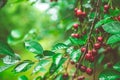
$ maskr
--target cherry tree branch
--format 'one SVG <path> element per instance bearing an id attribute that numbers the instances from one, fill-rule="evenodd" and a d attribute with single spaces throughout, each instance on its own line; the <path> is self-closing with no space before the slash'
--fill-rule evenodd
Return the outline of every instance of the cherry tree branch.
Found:
<path id="1" fill-rule="evenodd" d="M 85 46 L 86 48 L 86 50 L 83 54 L 79 59 L 78 63 L 80 64 L 84 58 L 87 51 L 88 47 L 91 37 L 92 33 L 94 29 L 94 24 L 95 26 L 96 19 L 98 15 L 99 8 L 99 4 L 100 0 L 98 0 L 96 5 L 95 8 L 96 6 L 95 16 L 91 24 L 90 31 L 88 35 L 88 38 Z M 78 65 L 76 70 L 74 74 L 75 74 L 79 71 L 78 68 L 79 70 L 79 65 Z M 71 79 L 74 80 L 74 77 Z"/>

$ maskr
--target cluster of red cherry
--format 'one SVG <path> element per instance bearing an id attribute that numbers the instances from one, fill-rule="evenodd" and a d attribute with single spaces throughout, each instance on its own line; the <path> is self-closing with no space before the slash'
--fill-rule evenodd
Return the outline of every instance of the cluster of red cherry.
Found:
<path id="1" fill-rule="evenodd" d="M 72 33 L 71 36 L 75 38 L 79 38 L 83 36 L 85 33 L 86 35 L 86 31 L 85 31 L 80 34 L 76 33 Z M 74 25 L 73 23 L 73 28 L 76 30 L 78 30 L 79 26 L 79 24 L 75 23 Z"/>

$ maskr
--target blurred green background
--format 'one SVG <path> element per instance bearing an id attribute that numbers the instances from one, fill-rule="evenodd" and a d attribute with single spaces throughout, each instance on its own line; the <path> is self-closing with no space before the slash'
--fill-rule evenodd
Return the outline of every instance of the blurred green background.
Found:
<path id="1" fill-rule="evenodd" d="M 65 31 L 68 29 L 72 26 L 73 22 L 75 22 L 73 12 L 75 0 L 58 0 L 58 2 L 51 2 L 48 0 L 8 0 L 4 7 L 0 9 L 0 41 L 6 42 L 11 46 L 15 53 L 19 54 L 20 55 L 22 60 L 26 60 L 26 59 L 30 60 L 34 60 L 34 54 L 28 52 L 24 47 L 24 41 L 27 40 L 33 39 L 34 40 L 38 40 L 45 50 L 50 50 L 53 45 L 58 42 L 62 42 L 66 39 L 69 34 L 70 31 Z M 30 79 L 28 80 L 33 80 L 34 77 L 35 79 L 36 74 L 31 76 L 32 69 L 28 70 L 27 72 L 19 73 L 16 74 L 12 72 L 13 67 L 10 68 L 0 73 L 0 80 L 18 80 L 18 76 L 25 75 Z M 41 75 L 42 74 L 37 74 L 37 75 Z M 1 1 L 3 0 L 0 0 Z"/>

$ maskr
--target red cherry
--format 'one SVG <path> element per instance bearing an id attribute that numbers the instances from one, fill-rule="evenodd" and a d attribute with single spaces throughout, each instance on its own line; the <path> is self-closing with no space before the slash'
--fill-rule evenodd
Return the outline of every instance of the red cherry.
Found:
<path id="1" fill-rule="evenodd" d="M 93 47 L 92 51 L 92 55 L 95 56 L 97 55 L 97 49 L 96 51 Z"/>
<path id="2" fill-rule="evenodd" d="M 74 29 L 78 29 L 79 25 L 80 24 L 75 24 L 73 25 Z"/>
<path id="3" fill-rule="evenodd" d="M 68 73 L 64 73 L 63 76 L 63 78 L 67 78 L 68 77 Z"/>
<path id="4" fill-rule="evenodd" d="M 81 11 L 80 9 L 76 11 L 76 15 L 79 16 L 83 15 L 82 14 L 82 9 Z"/>
<path id="5" fill-rule="evenodd" d="M 94 46 L 95 49 L 100 49 L 101 45 L 100 43 L 95 43 Z"/>
<path id="6" fill-rule="evenodd" d="M 117 18 L 120 22 L 120 16 L 119 16 Z"/>
<path id="7" fill-rule="evenodd" d="M 78 76 L 77 80 L 84 80 L 86 78 L 83 76 Z"/>
<path id="8" fill-rule="evenodd" d="M 86 48 L 84 47 L 83 48 L 82 46 L 81 51 L 83 54 L 86 50 Z"/>
<path id="9" fill-rule="evenodd" d="M 107 5 L 104 5 L 104 10 L 108 10 L 109 9 L 109 5 L 105 4 Z"/>
<path id="10" fill-rule="evenodd" d="M 88 50 L 88 54 L 92 54 L 92 51 L 90 50 Z"/>
<path id="11" fill-rule="evenodd" d="M 110 68 L 114 65 L 112 63 L 108 62 L 107 65 L 108 68 Z"/>
<path id="12" fill-rule="evenodd" d="M 94 56 L 91 56 L 89 60 L 90 62 L 94 62 L 95 58 Z"/>
<path id="13" fill-rule="evenodd" d="M 105 52 L 108 52 L 112 50 L 112 48 L 108 46 L 105 50 Z"/>
<path id="14" fill-rule="evenodd" d="M 72 65 L 76 63 L 75 62 L 71 60 L 70 62 Z"/>
<path id="15" fill-rule="evenodd" d="M 92 55 L 88 53 L 85 55 L 85 59 L 87 60 L 91 60 L 90 59 Z"/>
<path id="16" fill-rule="evenodd" d="M 79 38 L 79 34 L 75 33 L 72 33 L 71 36 L 75 38 Z"/>
<path id="17" fill-rule="evenodd" d="M 100 42 L 103 42 L 103 37 L 100 36 L 96 39 Z"/>
<path id="18" fill-rule="evenodd" d="M 80 66 L 80 70 L 83 72 L 85 72 L 87 68 L 85 67 L 87 66 Z"/>
<path id="19" fill-rule="evenodd" d="M 90 75 L 92 74 L 93 70 L 94 69 L 88 68 L 87 67 L 86 72 L 89 76 Z"/>
<path id="20" fill-rule="evenodd" d="M 79 38 L 79 34 L 76 33 L 74 36 L 75 38 Z"/>
<path id="21" fill-rule="evenodd" d="M 86 17 L 86 12 L 82 12 L 82 16 L 85 17 Z"/>

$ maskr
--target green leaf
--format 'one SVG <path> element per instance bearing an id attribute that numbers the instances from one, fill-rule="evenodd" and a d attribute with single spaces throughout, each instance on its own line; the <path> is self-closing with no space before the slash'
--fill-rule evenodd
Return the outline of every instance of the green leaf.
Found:
<path id="1" fill-rule="evenodd" d="M 111 9 L 109 10 L 110 12 L 110 16 L 119 16 L 120 12 L 120 10 L 118 9 Z"/>
<path id="2" fill-rule="evenodd" d="M 33 62 L 29 60 L 26 60 L 22 62 L 17 65 L 13 70 L 13 72 L 17 72 L 16 73 L 20 72 L 24 72 L 31 68 L 32 67 L 34 63 Z"/>
<path id="3" fill-rule="evenodd" d="M 28 80 L 28 78 L 24 75 L 23 75 L 19 77 L 18 80 Z"/>
<path id="4" fill-rule="evenodd" d="M 0 41 L 0 54 L 11 55 L 9 56 L 14 56 L 14 52 L 9 45 Z"/>
<path id="5" fill-rule="evenodd" d="M 105 55 L 104 54 L 100 54 L 98 60 L 97 64 L 101 64 L 105 57 Z"/>
<path id="6" fill-rule="evenodd" d="M 53 62 L 50 68 L 49 72 L 52 73 L 56 72 L 57 69 L 61 66 L 63 65 L 61 64 L 65 64 L 64 63 L 67 59 L 66 58 L 62 58 L 60 54 L 58 54 L 53 57 Z"/>
<path id="7" fill-rule="evenodd" d="M 51 79 L 48 80 L 53 80 L 54 78 L 54 76 L 56 76 L 61 73 L 64 68 L 62 66 L 58 66 L 60 67 L 56 68 L 51 76 Z M 66 80 L 66 79 L 65 78 L 65 80 Z"/>
<path id="8" fill-rule="evenodd" d="M 39 76 L 34 79 L 35 80 L 43 80 L 41 76 Z"/>
<path id="9" fill-rule="evenodd" d="M 55 54 L 53 57 L 53 63 L 57 65 L 59 65 L 59 63 L 62 57 L 62 54 L 58 53 L 59 54 Z"/>
<path id="10" fill-rule="evenodd" d="M 53 56 L 55 53 L 51 51 L 47 50 L 46 49 L 43 53 L 44 56 Z"/>
<path id="11" fill-rule="evenodd" d="M 103 29 L 107 32 L 111 34 L 120 34 L 120 22 L 114 21 L 115 22 L 110 22 L 104 25 L 103 24 Z"/>
<path id="12" fill-rule="evenodd" d="M 73 45 L 84 45 L 86 41 L 86 37 L 85 39 L 79 39 L 71 37 L 69 39 Z"/>
<path id="13" fill-rule="evenodd" d="M 46 71 L 45 66 L 46 66 L 52 61 L 48 60 L 40 60 L 40 61 L 35 67 L 33 71 L 33 73 L 38 73 L 36 72 L 42 71 L 40 72 Z"/>
<path id="14" fill-rule="evenodd" d="M 12 64 L 5 64 L 7 65 L 0 66 L 0 72 L 2 72 L 7 69 L 11 67 L 12 66 L 14 65 Z"/>
<path id="15" fill-rule="evenodd" d="M 61 64 L 65 64 L 63 63 L 68 59 L 66 58 L 61 58 L 60 62 L 59 63 L 58 67 L 63 65 Z"/>
<path id="16" fill-rule="evenodd" d="M 63 75 L 61 74 L 59 75 L 54 79 L 57 80 L 63 80 Z"/>
<path id="17" fill-rule="evenodd" d="M 45 50 L 42 55 L 40 54 L 39 54 L 36 56 L 35 57 L 40 60 L 43 59 L 52 57 L 55 53 L 51 51 L 47 50 Z"/>
<path id="18" fill-rule="evenodd" d="M 113 35 L 110 37 L 109 38 L 107 41 L 107 44 L 113 44 L 120 41 L 120 34 L 116 34 L 114 35 Z"/>
<path id="19" fill-rule="evenodd" d="M 118 70 L 116 71 L 120 72 L 120 62 L 117 62 L 113 67 L 113 69 Z"/>
<path id="20" fill-rule="evenodd" d="M 14 57 L 8 55 L 3 58 L 3 63 L 6 64 L 14 64 L 20 61 L 20 56 L 17 54 L 16 53 Z"/>
<path id="21" fill-rule="evenodd" d="M 29 41 L 25 41 L 25 48 L 31 52 L 37 54 L 42 54 L 43 53 L 43 49 L 41 45 L 37 42 L 36 41 L 28 40 Z"/>
<path id="22" fill-rule="evenodd" d="M 58 74 L 56 78 L 54 79 L 57 80 L 70 80 L 69 76 L 65 78 L 64 79 L 63 74 Z"/>
<path id="23" fill-rule="evenodd" d="M 71 60 L 75 62 L 77 62 L 79 59 L 81 55 L 81 51 L 79 49 L 77 50 L 72 51 L 72 53 L 70 55 Z"/>
<path id="24" fill-rule="evenodd" d="M 119 80 L 120 78 L 120 73 L 114 70 L 108 70 L 110 69 L 102 71 L 99 75 L 99 80 Z"/>
<path id="25" fill-rule="evenodd" d="M 62 49 L 66 49 L 68 46 L 62 43 L 60 43 L 56 44 L 55 47 L 54 45 L 52 50 L 54 51 Z"/>
<path id="26" fill-rule="evenodd" d="M 106 18 L 102 20 L 101 20 L 95 24 L 95 28 L 98 28 L 102 26 L 102 25 L 113 21 L 114 20 L 110 19 L 112 17 L 108 17 Z"/>

